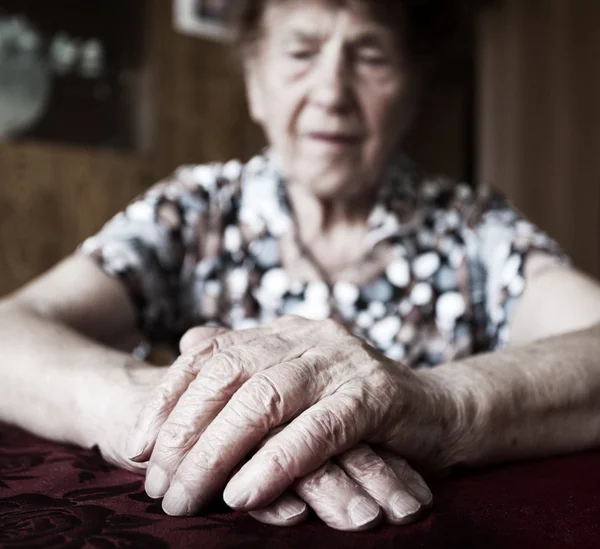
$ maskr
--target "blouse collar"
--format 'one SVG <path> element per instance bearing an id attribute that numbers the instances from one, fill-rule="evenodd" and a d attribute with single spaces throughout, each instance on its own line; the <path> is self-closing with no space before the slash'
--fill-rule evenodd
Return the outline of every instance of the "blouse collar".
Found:
<path id="1" fill-rule="evenodd" d="M 418 192 L 422 176 L 414 163 L 403 154 L 397 154 L 390 161 L 381 179 L 375 203 L 368 218 L 368 245 L 372 246 L 391 236 L 411 232 L 416 224 L 418 215 Z M 253 158 L 246 166 L 242 188 L 243 196 L 242 218 L 255 224 L 259 223 L 274 236 L 280 236 L 293 227 L 293 214 L 277 155 L 271 149 L 266 149 L 262 154 Z"/>

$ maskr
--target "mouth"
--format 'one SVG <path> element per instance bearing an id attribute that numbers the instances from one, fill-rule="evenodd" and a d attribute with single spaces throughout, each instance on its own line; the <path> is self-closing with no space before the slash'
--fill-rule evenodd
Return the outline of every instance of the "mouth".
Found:
<path id="1" fill-rule="evenodd" d="M 327 132 L 312 132 L 307 135 L 311 140 L 322 143 L 338 147 L 350 147 L 359 145 L 363 139 L 360 136 L 351 134 Z"/>

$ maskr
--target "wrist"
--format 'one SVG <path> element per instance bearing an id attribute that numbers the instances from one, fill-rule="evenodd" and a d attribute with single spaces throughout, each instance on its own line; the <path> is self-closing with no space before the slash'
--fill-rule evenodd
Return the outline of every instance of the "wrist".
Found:
<path id="1" fill-rule="evenodd" d="M 431 406 L 434 416 L 434 421 L 437 427 L 438 439 L 435 444 L 435 452 L 433 468 L 440 472 L 464 464 L 469 464 L 477 460 L 476 454 L 484 443 L 485 428 L 489 423 L 488 402 L 483 385 L 477 386 L 468 367 L 461 363 L 450 363 L 427 370 L 416 372 L 425 383 L 432 402 Z"/>
<path id="2" fill-rule="evenodd" d="M 111 351 L 109 359 L 99 367 L 92 365 L 81 369 L 76 392 L 75 417 L 75 443 L 86 448 L 97 446 L 102 449 L 108 445 L 114 445 L 121 440 L 125 440 L 157 376 L 162 369 L 150 366 L 135 359 L 129 355 Z"/>

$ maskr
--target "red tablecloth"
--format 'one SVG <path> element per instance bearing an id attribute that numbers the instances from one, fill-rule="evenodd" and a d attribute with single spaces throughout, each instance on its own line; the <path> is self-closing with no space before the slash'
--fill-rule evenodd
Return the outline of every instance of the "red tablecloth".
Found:
<path id="1" fill-rule="evenodd" d="M 262 525 L 244 514 L 228 512 L 224 505 L 216 505 L 207 515 L 191 518 L 172 518 L 163 514 L 159 505 L 144 495 L 142 478 L 106 465 L 96 453 L 44 441 L 11 427 L 0 424 L 0 548 L 131 548 L 160 549 L 169 547 L 220 548 L 289 548 L 316 549 L 320 547 L 399 548 L 471 549 L 503 548 L 518 549 L 600 548 L 600 452 L 590 452 L 568 457 L 487 469 L 461 475 L 433 486 L 435 505 L 428 517 L 420 523 L 406 527 L 382 527 L 366 533 L 343 533 L 329 529 L 314 518 L 299 527 L 284 529 Z"/>

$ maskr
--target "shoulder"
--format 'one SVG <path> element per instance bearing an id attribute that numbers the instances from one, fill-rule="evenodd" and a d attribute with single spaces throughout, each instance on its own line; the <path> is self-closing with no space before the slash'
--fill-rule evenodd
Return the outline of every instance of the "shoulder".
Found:
<path id="1" fill-rule="evenodd" d="M 486 225 L 511 225 L 522 219 L 522 215 L 501 191 L 487 184 L 473 184 L 462 181 L 458 181 L 442 176 L 432 176 L 423 178 L 418 186 L 417 194 L 419 207 L 425 215 L 426 219 L 439 221 L 445 219 L 456 227 L 460 226 L 466 229 L 474 229 Z"/>
<path id="2" fill-rule="evenodd" d="M 248 179 L 255 180 L 266 168 L 268 161 L 264 155 L 258 155 L 246 162 L 234 159 L 228 161 L 200 164 L 187 164 L 179 166 L 170 174 L 150 187 L 140 196 L 132 202 L 124 213 L 133 215 L 142 209 L 175 208 L 181 213 L 202 214 L 206 213 L 227 215 L 237 208 L 242 198 L 243 181 Z"/>
<path id="3" fill-rule="evenodd" d="M 567 258 L 556 241 L 530 220 L 499 190 L 487 184 L 472 185 L 454 182 L 448 179 L 438 178 L 423 181 L 419 194 L 426 225 L 435 227 L 438 233 L 458 235 L 479 258 L 489 265 L 496 263 L 503 264 L 514 255 L 521 256 L 535 249 L 568 262 Z M 512 263 L 517 264 L 517 258 Z"/>
<path id="4" fill-rule="evenodd" d="M 241 195 L 242 182 L 258 180 L 262 182 L 267 179 L 274 180 L 277 169 L 268 152 L 265 152 L 254 156 L 246 162 L 235 159 L 224 162 L 218 162 L 202 164 L 188 164 L 179 166 L 171 175 L 151 188 L 154 193 L 166 192 L 168 194 L 178 194 L 182 192 L 190 192 L 203 194 L 209 197 L 216 197 L 220 195 Z"/>
<path id="5" fill-rule="evenodd" d="M 498 190 L 486 184 L 461 181 L 442 175 L 423 175 L 418 184 L 416 193 L 421 206 L 434 210 L 455 209 L 469 214 L 474 210 L 487 210 L 505 206 L 507 202 L 506 197 Z"/>
<path id="6" fill-rule="evenodd" d="M 227 162 L 220 162 L 201 164 L 192 164 L 182 165 L 175 169 L 172 174 L 151 188 L 147 194 L 154 195 L 161 194 L 171 198 L 185 194 L 193 194 L 211 199 L 224 194 L 234 195 L 239 193 L 239 184 L 247 164 L 234 159 Z"/>

